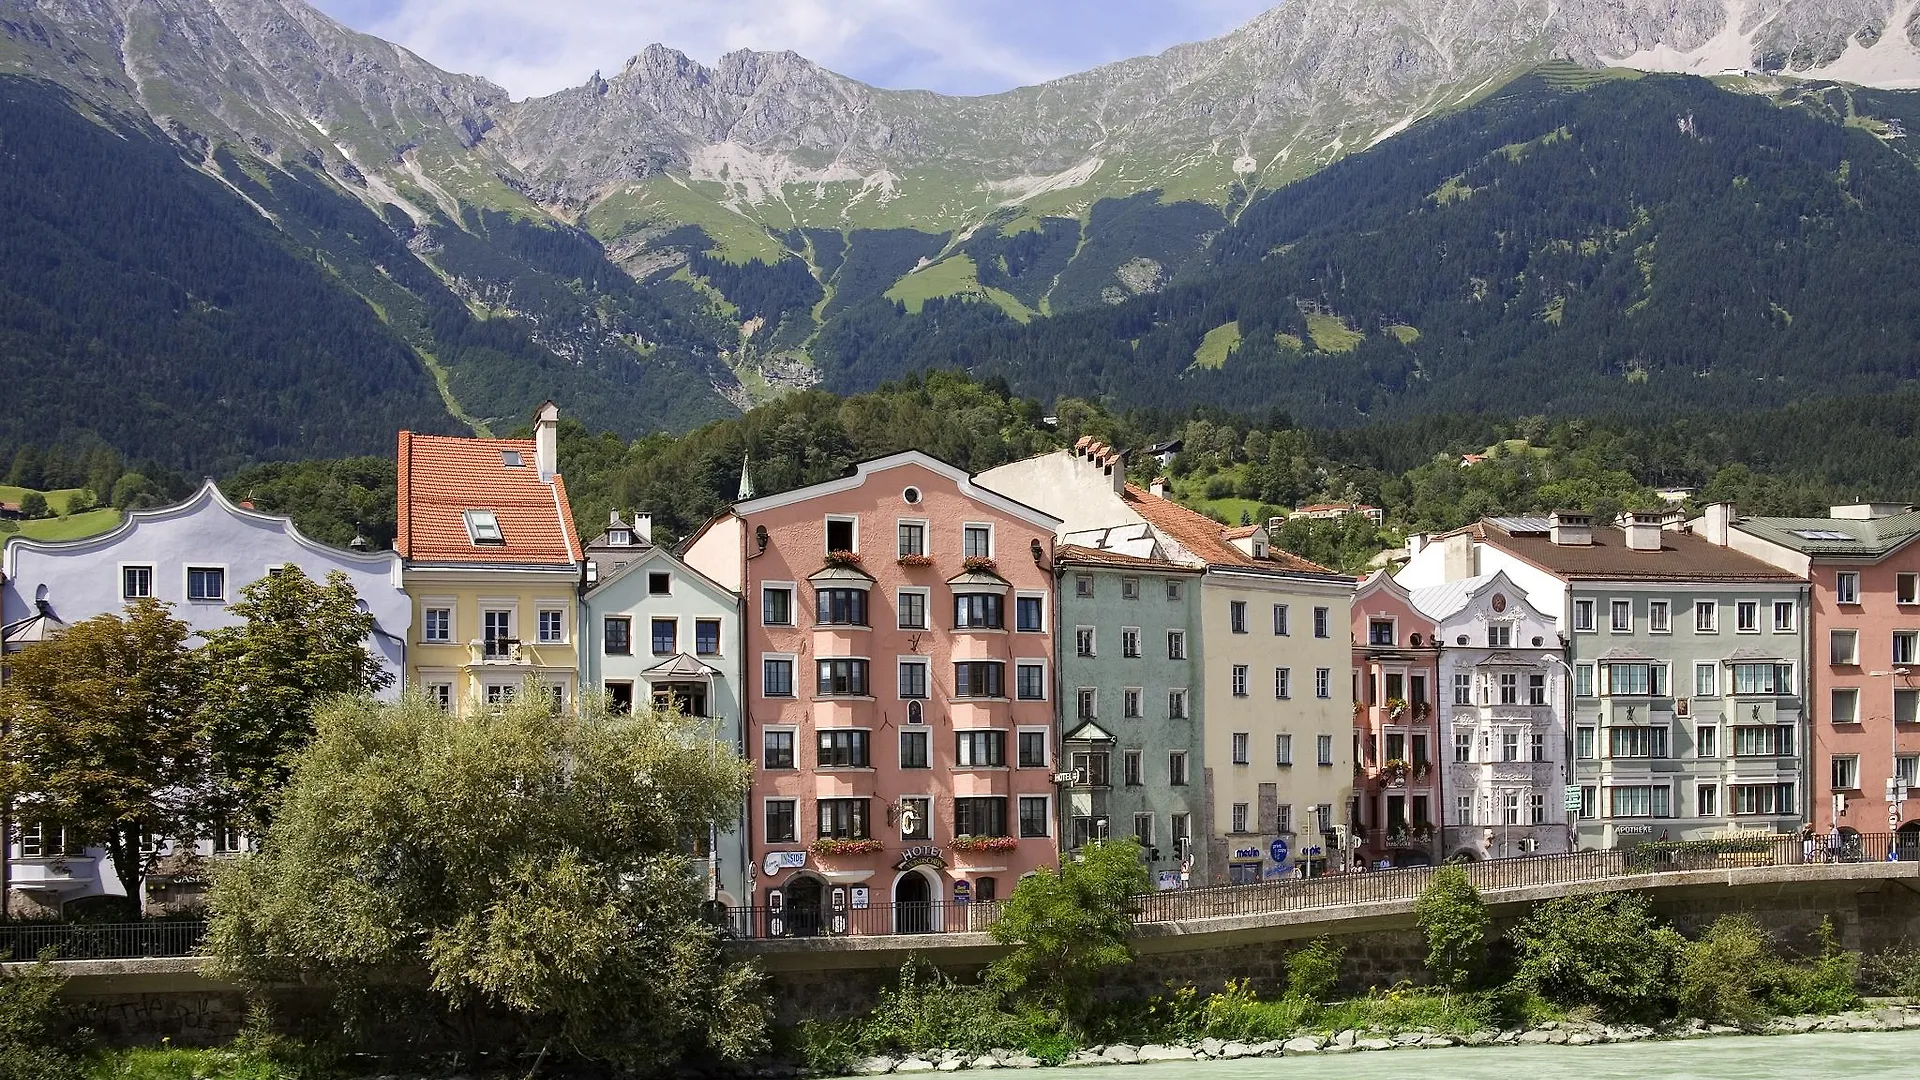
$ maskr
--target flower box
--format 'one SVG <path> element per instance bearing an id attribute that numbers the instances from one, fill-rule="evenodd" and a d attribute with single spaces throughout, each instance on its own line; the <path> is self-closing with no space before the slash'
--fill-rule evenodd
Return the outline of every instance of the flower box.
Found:
<path id="1" fill-rule="evenodd" d="M 821 838 L 815 841 L 809 849 L 816 857 L 852 856 L 867 855 L 879 852 L 883 846 L 881 840 L 869 838 L 862 839 Z"/>
<path id="2" fill-rule="evenodd" d="M 981 556 L 971 556 L 964 559 L 962 565 L 965 572 L 994 572 L 997 566 L 994 559 Z"/>
<path id="3" fill-rule="evenodd" d="M 933 565 L 934 561 L 932 555 L 922 554 L 908 554 L 899 556 L 896 561 L 899 566 L 906 567 L 924 567 Z"/>
<path id="4" fill-rule="evenodd" d="M 828 552 L 825 557 L 825 563 L 829 566 L 859 568 L 862 564 L 862 558 L 857 552 L 838 550 Z"/>
<path id="5" fill-rule="evenodd" d="M 1019 842 L 1015 837 L 974 836 L 968 835 L 958 837 L 949 844 L 951 850 L 961 852 L 1000 853 L 1016 850 Z"/>

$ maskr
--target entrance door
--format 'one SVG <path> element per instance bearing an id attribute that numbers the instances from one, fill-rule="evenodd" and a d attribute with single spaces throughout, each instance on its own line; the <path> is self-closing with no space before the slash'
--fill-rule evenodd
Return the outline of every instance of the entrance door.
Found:
<path id="1" fill-rule="evenodd" d="M 820 935 L 823 897 L 821 881 L 813 878 L 797 878 L 787 886 L 785 905 L 788 936 L 805 937 Z"/>
<path id="2" fill-rule="evenodd" d="M 920 873 L 909 871 L 896 883 L 894 898 L 895 926 L 895 933 L 929 933 L 933 931 L 933 915 L 931 887 L 925 876 Z"/>

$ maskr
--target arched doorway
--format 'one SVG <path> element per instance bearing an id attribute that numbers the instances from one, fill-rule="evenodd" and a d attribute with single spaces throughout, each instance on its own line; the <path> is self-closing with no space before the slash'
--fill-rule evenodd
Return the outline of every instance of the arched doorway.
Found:
<path id="1" fill-rule="evenodd" d="M 1898 828 L 1895 840 L 1894 858 L 1901 861 L 1913 861 L 1920 860 L 1920 821 L 1909 821 Z"/>
<path id="2" fill-rule="evenodd" d="M 800 875 L 787 884 L 785 898 L 787 929 L 788 936 L 804 937 L 817 936 L 821 933 L 823 900 L 823 884 L 819 879 Z"/>
<path id="3" fill-rule="evenodd" d="M 927 878 L 917 870 L 911 870 L 902 874 L 894 885 L 894 932 L 902 934 L 917 933 L 931 933 L 934 929 L 933 890 Z"/>

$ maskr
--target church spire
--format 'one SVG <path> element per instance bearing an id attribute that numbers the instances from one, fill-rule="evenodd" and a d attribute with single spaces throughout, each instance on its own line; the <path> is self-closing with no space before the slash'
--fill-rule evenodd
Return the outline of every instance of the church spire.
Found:
<path id="1" fill-rule="evenodd" d="M 738 502 L 754 498 L 754 488 L 749 468 L 751 455 L 743 454 L 743 461 L 737 497 Z"/>

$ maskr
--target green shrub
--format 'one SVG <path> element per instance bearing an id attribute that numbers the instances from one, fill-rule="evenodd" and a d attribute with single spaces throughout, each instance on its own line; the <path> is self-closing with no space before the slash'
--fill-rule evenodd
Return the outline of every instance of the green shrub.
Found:
<path id="1" fill-rule="evenodd" d="M 1136 896 L 1152 887 L 1139 844 L 1131 838 L 1092 843 L 1056 870 L 1044 870 L 1020 880 L 990 931 L 995 940 L 1015 948 L 990 966 L 987 980 L 1015 998 L 1057 1014 L 1075 1023 L 1084 1023 L 1091 1014 L 1095 987 L 1106 970 L 1128 964 L 1134 959 L 1129 942 Z"/>
<path id="2" fill-rule="evenodd" d="M 1826 1014 L 1844 1011 L 1860 1005 L 1858 986 L 1861 959 L 1858 954 L 1840 948 L 1835 938 L 1831 921 L 1823 918 L 1817 933 L 1820 948 L 1818 954 L 1801 964 L 1779 962 L 1769 995 L 1769 1004 L 1776 1012 L 1784 1014 Z"/>
<path id="3" fill-rule="evenodd" d="M 1920 998 L 1920 948 L 1903 940 L 1876 953 L 1867 954 L 1859 959 L 1858 981 L 1859 989 L 1871 995 L 1910 998 Z"/>
<path id="4" fill-rule="evenodd" d="M 1759 1027 L 1769 1014 L 1765 999 L 1776 968 L 1781 966 L 1773 953 L 1765 930 L 1752 915 L 1731 914 L 1718 917 L 1701 937 L 1684 948 L 1678 968 L 1679 1006 L 1684 1014 L 1749 1030 Z"/>
<path id="5" fill-rule="evenodd" d="M 856 1020 L 805 1020 L 791 1028 L 781 1029 L 775 1036 L 776 1053 L 788 1060 L 796 1060 L 816 1076 L 839 1076 L 847 1074 L 860 1054 L 860 1022 Z"/>
<path id="6" fill-rule="evenodd" d="M 1387 990 L 1374 988 L 1364 996 L 1332 1004 L 1321 1010 L 1316 1021 L 1319 1028 L 1326 1031 L 1377 1028 L 1388 1032 L 1425 1028 L 1459 1035 L 1500 1026 L 1499 1000 L 1495 995 L 1440 993 L 1403 985 Z"/>
<path id="7" fill-rule="evenodd" d="M 1509 935 L 1519 954 L 1517 986 L 1538 993 L 1559 1006 L 1592 1005 L 1613 1020 L 1655 1021 L 1671 1014 L 1673 973 L 1686 942 L 1676 931 L 1657 922 L 1645 898 L 1636 894 L 1612 893 L 1558 898 L 1535 907 Z"/>
<path id="8" fill-rule="evenodd" d="M 862 1025 L 860 1045 L 869 1052 L 950 1049 L 978 1052 L 1018 1044 L 1027 1034 L 1022 1020 L 1004 1009 L 1002 995 L 991 986 L 962 984 L 918 960 L 910 960 L 902 967 L 896 986 L 881 993 L 879 1004 Z"/>
<path id="9" fill-rule="evenodd" d="M 1486 941 L 1490 920 L 1485 904 L 1463 869 L 1457 866 L 1445 866 L 1436 870 L 1415 906 L 1416 919 L 1428 943 L 1427 967 L 1438 984 L 1450 990 L 1464 990 L 1483 970 L 1486 958 Z"/>
<path id="10" fill-rule="evenodd" d="M 55 1030 L 58 1013 L 57 995 L 64 981 L 45 962 L 0 976 L 0 1080 L 61 1080 L 78 1075 L 76 1065 Z"/>
<path id="11" fill-rule="evenodd" d="M 1287 992 L 1312 1001 L 1325 1001 L 1332 996 L 1338 984 L 1341 965 L 1345 954 L 1345 947 L 1325 937 L 1321 937 L 1290 953 L 1286 958 Z"/>

